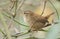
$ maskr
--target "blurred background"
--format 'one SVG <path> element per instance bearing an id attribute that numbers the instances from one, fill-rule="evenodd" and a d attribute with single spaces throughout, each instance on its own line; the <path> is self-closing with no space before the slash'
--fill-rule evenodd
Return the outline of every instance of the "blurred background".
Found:
<path id="1" fill-rule="evenodd" d="M 60 12 L 60 0 L 0 0 L 0 39 L 56 39 L 60 39 L 60 22 L 59 18 Z M 53 12 L 55 12 L 55 14 L 53 15 L 48 19 L 49 21 L 52 25 L 48 27 L 47 27 L 43 29 L 47 31 L 38 31 L 36 34 L 36 32 L 32 34 L 33 33 L 28 33 L 29 28 L 29 24 L 27 23 L 25 18 L 24 17 L 24 13 L 23 15 L 24 11 L 25 11 L 29 10 L 35 13 L 40 15 L 42 12 L 44 8 L 45 7 L 45 10 L 44 11 L 43 16 L 46 16 Z M 54 22 L 58 22 L 54 24 L 55 23 L 52 23 L 52 19 Z M 45 1 L 47 1 L 45 6 L 44 5 L 45 3 Z M 9 38 L 9 37 L 10 37 L 11 38 Z"/>

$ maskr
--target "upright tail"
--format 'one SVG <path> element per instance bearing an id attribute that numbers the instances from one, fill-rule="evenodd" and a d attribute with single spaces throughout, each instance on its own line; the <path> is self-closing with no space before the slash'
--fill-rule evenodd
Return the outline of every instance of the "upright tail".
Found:
<path id="1" fill-rule="evenodd" d="M 47 19 L 52 15 L 54 14 L 54 12 L 50 14 L 44 17 Z"/>

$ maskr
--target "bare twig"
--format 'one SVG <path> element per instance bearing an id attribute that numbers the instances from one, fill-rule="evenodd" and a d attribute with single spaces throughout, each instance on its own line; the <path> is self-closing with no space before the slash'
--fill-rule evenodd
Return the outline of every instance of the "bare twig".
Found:
<path id="1" fill-rule="evenodd" d="M 14 22 L 19 23 L 17 24 L 27 27 L 29 26 L 23 24 L 19 22 L 15 19 L 11 18 L 12 17 L 5 15 L 7 14 L 2 14 L 5 16 L 11 19 L 13 19 Z"/>
<path id="2" fill-rule="evenodd" d="M 43 10 L 41 14 L 41 17 L 43 15 L 46 5 L 47 1 L 44 1 L 44 5 Z"/>
<path id="3" fill-rule="evenodd" d="M 57 10 L 53 4 L 50 0 L 48 0 L 53 7 L 56 11 L 58 18 L 59 20 L 59 15 Z"/>
<path id="4" fill-rule="evenodd" d="M 13 24 L 13 21 L 12 20 L 16 17 L 17 9 L 18 4 L 18 0 L 10 0 L 13 4 L 12 8 L 10 9 L 11 11 L 14 7 L 15 9 L 14 8 L 14 12 L 11 13 L 13 13 L 12 16 L 13 19 L 11 20 L 9 24 L 9 27 L 10 29 Z"/>
<path id="5" fill-rule="evenodd" d="M 5 37 L 5 35 L 4 30 L 3 32 L 1 28 L 0 31 Z"/>
<path id="6" fill-rule="evenodd" d="M 0 18 L 3 24 L 3 26 L 6 32 L 8 39 L 12 39 L 10 34 L 11 34 L 9 30 L 8 31 L 8 26 L 5 21 L 4 16 L 3 17 L 2 13 L 0 13 Z"/>
<path id="7" fill-rule="evenodd" d="M 25 35 L 29 33 L 30 32 L 26 32 L 24 33 L 20 34 L 22 33 L 18 33 L 14 35 L 11 36 L 13 37 L 17 37 Z"/>
<path id="8" fill-rule="evenodd" d="M 26 33 L 21 32 L 23 33 L 18 33 L 14 35 L 11 35 L 11 37 L 15 37 L 16 38 L 20 36 L 26 35 L 27 34 L 31 32 L 24 32 Z M 7 38 L 6 34 L 4 37 L 5 38 Z"/>
<path id="9" fill-rule="evenodd" d="M 26 0 L 21 0 L 21 2 L 18 7 L 17 10 L 19 10 L 23 5 L 25 1 Z"/>

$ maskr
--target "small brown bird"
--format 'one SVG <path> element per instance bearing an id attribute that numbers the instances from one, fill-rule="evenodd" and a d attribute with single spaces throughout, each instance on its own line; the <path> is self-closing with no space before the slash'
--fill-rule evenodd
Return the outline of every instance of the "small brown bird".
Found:
<path id="1" fill-rule="evenodd" d="M 46 27 L 50 25 L 51 25 L 48 20 L 49 17 L 55 13 L 52 13 L 44 17 L 33 12 L 28 10 L 29 11 L 25 11 L 24 14 L 26 17 L 26 19 L 30 27 L 30 30 L 28 31 L 38 31 L 42 30 L 42 28 Z"/>

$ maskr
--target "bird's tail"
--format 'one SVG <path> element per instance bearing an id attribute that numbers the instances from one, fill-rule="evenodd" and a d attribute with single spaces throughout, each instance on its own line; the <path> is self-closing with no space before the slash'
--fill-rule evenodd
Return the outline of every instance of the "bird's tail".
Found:
<path id="1" fill-rule="evenodd" d="M 50 14 L 44 17 L 47 19 L 52 15 L 54 14 L 54 12 Z"/>

